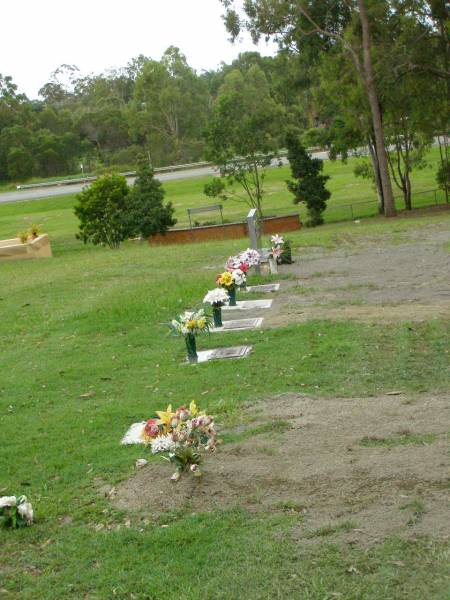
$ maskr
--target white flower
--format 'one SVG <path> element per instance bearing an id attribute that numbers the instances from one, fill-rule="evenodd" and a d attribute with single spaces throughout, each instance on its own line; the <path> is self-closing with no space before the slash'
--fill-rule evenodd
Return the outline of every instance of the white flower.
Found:
<path id="1" fill-rule="evenodd" d="M 229 302 L 229 296 L 225 289 L 219 287 L 212 290 L 208 291 L 203 300 L 204 303 L 208 303 L 212 305 L 221 305 L 225 304 Z"/>
<path id="2" fill-rule="evenodd" d="M 151 448 L 152 454 L 156 454 L 162 452 L 171 452 L 175 451 L 178 446 L 177 442 L 174 442 L 171 434 L 168 434 L 160 436 L 151 441 Z"/>
<path id="3" fill-rule="evenodd" d="M 4 497 L 0 497 L 0 509 L 8 507 L 11 507 L 16 506 L 17 501 L 15 496 L 2 496 Z"/>
<path id="4" fill-rule="evenodd" d="M 248 265 L 249 267 L 258 265 L 260 261 L 260 254 L 256 250 L 249 248 L 241 253 L 240 252 L 239 258 L 243 263 Z"/>
<path id="5" fill-rule="evenodd" d="M 274 246 L 281 246 L 284 244 L 284 240 L 283 237 L 282 237 L 277 234 L 276 234 L 271 237 L 271 241 Z"/>
<path id="6" fill-rule="evenodd" d="M 240 267 L 241 261 L 239 256 L 230 256 L 227 261 L 225 267 L 227 269 L 235 269 Z"/>
<path id="7" fill-rule="evenodd" d="M 240 269 L 236 269 L 231 273 L 234 283 L 238 286 L 243 285 L 246 281 L 246 277 L 244 272 Z"/>
<path id="8" fill-rule="evenodd" d="M 21 516 L 27 520 L 28 524 L 31 524 L 33 520 L 34 512 L 33 514 L 33 509 L 31 503 L 27 501 L 23 501 L 25 502 L 22 502 L 18 505 L 17 510 L 20 516 Z"/>

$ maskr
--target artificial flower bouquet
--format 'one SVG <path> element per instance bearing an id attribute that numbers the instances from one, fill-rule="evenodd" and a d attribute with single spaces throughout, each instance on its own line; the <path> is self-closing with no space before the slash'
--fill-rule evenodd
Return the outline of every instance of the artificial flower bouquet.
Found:
<path id="1" fill-rule="evenodd" d="M 171 321 L 171 328 L 174 334 L 183 336 L 185 339 L 187 349 L 188 359 L 189 362 L 197 362 L 198 358 L 196 347 L 196 335 L 203 333 L 208 333 L 211 327 L 211 320 L 210 316 L 206 314 L 204 310 L 201 309 L 196 311 L 187 311 Z"/>
<path id="2" fill-rule="evenodd" d="M 200 411 L 195 402 L 191 402 L 188 408 L 181 406 L 172 412 L 172 405 L 167 406 L 166 411 L 156 411 L 157 418 L 153 418 L 147 421 L 142 432 L 142 438 L 145 444 L 151 448 L 152 454 L 158 454 L 175 465 L 176 469 L 171 477 L 172 481 L 178 481 L 184 471 L 188 471 L 197 476 L 201 476 L 200 464 L 204 453 L 214 451 L 217 444 L 217 435 L 214 425 L 214 418 Z"/>
<path id="3" fill-rule="evenodd" d="M 272 246 L 271 253 L 272 257 L 276 260 L 278 264 L 292 264 L 292 257 L 291 244 L 290 240 L 286 240 L 281 236 L 276 234 L 271 237 L 271 242 Z"/>
<path id="4" fill-rule="evenodd" d="M 237 278 L 241 281 L 237 285 L 242 289 L 246 289 L 246 276 L 250 266 L 241 260 L 240 256 L 230 256 L 227 261 L 225 267 L 227 271 L 233 274 L 234 272 L 238 271 Z"/>
<path id="5" fill-rule="evenodd" d="M 203 300 L 203 304 L 210 304 L 212 308 L 213 313 L 214 327 L 222 327 L 222 307 L 230 301 L 229 295 L 225 289 L 220 287 L 215 288 L 215 289 L 208 291 Z"/>
<path id="6" fill-rule="evenodd" d="M 239 254 L 239 257 L 244 264 L 248 265 L 249 268 L 256 266 L 260 263 L 261 257 L 260 253 L 254 249 L 248 248 Z"/>
<path id="7" fill-rule="evenodd" d="M 21 528 L 31 525 L 33 521 L 34 515 L 32 506 L 25 495 L 19 496 L 6 496 L 0 497 L 0 525 L 13 528 Z"/>
<path id="8" fill-rule="evenodd" d="M 245 284 L 246 280 L 245 273 L 239 269 L 236 269 L 231 272 L 226 271 L 216 277 L 216 284 L 226 290 L 229 296 L 229 302 L 230 306 L 236 306 L 236 291 L 238 287 Z"/>

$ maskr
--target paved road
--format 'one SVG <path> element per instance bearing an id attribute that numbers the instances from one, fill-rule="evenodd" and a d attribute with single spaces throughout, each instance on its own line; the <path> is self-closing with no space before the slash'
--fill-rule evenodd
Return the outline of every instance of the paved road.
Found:
<path id="1" fill-rule="evenodd" d="M 64 185 L 46 188 L 39 188 L 0 193 L 0 204 L 5 203 L 29 200 L 43 199 L 58 196 L 73 194 L 80 192 L 86 184 L 73 184 L 71 185 Z M 205 176 L 210 176 L 218 172 L 213 167 L 202 167 L 178 171 L 158 174 L 157 177 L 162 182 L 166 181 L 179 180 Z M 325 152 L 317 152 L 312 156 L 323 159 L 327 159 L 329 155 Z M 133 182 L 135 178 L 128 178 L 129 183 Z M 287 159 L 282 159 L 283 164 L 287 164 Z M 275 160 L 274 166 L 279 163 Z"/>

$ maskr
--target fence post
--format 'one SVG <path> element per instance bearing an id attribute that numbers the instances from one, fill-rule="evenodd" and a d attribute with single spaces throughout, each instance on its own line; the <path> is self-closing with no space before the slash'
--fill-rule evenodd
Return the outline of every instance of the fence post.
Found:
<path id="1" fill-rule="evenodd" d="M 354 219 L 353 206 L 354 205 L 350 204 L 351 218 L 353 221 Z"/>

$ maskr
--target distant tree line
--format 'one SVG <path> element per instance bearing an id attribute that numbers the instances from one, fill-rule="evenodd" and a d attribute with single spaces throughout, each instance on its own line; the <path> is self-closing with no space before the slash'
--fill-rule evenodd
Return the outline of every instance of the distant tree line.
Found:
<path id="1" fill-rule="evenodd" d="M 220 164 L 225 184 L 214 184 L 207 190 L 210 195 L 237 196 L 231 184 L 237 181 L 244 189 L 243 200 L 260 209 L 263 191 L 261 177 L 269 159 L 286 145 L 286 133 L 297 136 L 303 145 L 329 149 L 332 158 L 344 159 L 366 147 L 368 160 L 358 165 L 358 174 L 371 179 L 378 193 L 381 213 L 394 214 L 393 187 L 402 192 L 406 208 L 411 208 L 411 171 L 424 165 L 425 153 L 438 136 L 442 162 L 436 179 L 448 194 L 448 99 L 450 95 L 449 19 L 446 0 L 299 0 L 293 3 L 280 0 L 247 0 L 244 13 L 236 12 L 233 0 L 223 0 L 227 30 L 236 38 L 242 29 L 248 29 L 255 40 L 270 36 L 278 41 L 280 49 L 275 57 L 263 57 L 257 52 L 242 53 L 232 64 L 222 64 L 217 70 L 198 73 L 190 67 L 180 49 L 169 47 L 159 62 L 141 55 L 133 59 L 124 68 L 82 78 L 74 65 L 62 65 L 40 91 L 40 100 L 30 100 L 19 92 L 10 77 L 0 75 L 0 181 L 19 181 L 34 176 L 58 176 L 83 171 L 101 173 L 116 169 L 134 169 L 143 154 L 152 168 L 171 164 L 193 162 L 207 158 Z M 244 160 L 233 163 L 237 155 Z"/>

